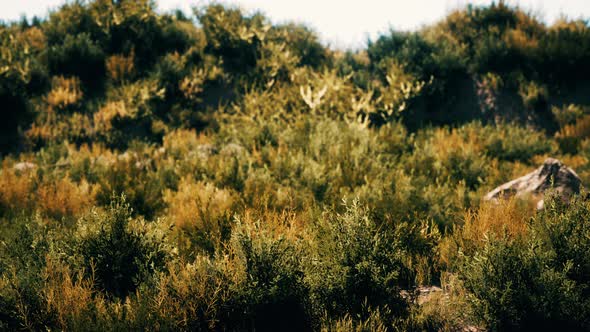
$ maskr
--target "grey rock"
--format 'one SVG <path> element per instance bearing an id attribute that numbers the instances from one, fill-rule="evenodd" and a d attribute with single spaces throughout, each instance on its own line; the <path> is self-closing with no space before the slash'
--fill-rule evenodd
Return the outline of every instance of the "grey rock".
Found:
<path id="1" fill-rule="evenodd" d="M 30 162 L 19 162 L 14 165 L 13 168 L 18 171 L 22 171 L 21 172 L 35 169 L 38 166 L 34 163 Z"/>
<path id="2" fill-rule="evenodd" d="M 245 154 L 246 153 L 246 149 L 241 145 L 236 143 L 229 143 L 222 148 L 220 152 L 221 155 L 227 157 L 237 157 Z"/>
<path id="3" fill-rule="evenodd" d="M 530 196 L 538 199 L 537 208 L 542 210 L 544 203 L 544 197 L 546 192 L 550 190 L 554 192 L 565 201 L 569 200 L 572 196 L 579 193 L 581 188 L 581 181 L 575 171 L 565 165 L 558 160 L 553 158 L 548 158 L 538 169 L 528 174 L 499 186 L 487 194 L 483 199 L 489 201 L 496 201 L 503 198 L 513 197 L 521 197 Z"/>
<path id="4" fill-rule="evenodd" d="M 205 159 L 218 153 L 218 151 L 217 147 L 212 144 L 201 144 L 196 147 L 196 149 L 197 153 L 200 158 Z"/>

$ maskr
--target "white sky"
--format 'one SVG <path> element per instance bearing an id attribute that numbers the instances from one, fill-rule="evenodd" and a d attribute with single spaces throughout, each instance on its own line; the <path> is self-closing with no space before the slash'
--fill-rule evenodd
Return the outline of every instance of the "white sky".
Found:
<path id="1" fill-rule="evenodd" d="M 277 23 L 288 21 L 304 23 L 318 32 L 323 41 L 337 47 L 355 47 L 363 45 L 368 36 L 374 38 L 381 32 L 387 31 L 390 27 L 402 30 L 414 29 L 422 25 L 434 22 L 442 18 L 450 11 L 467 3 L 488 4 L 491 0 L 366 0 L 359 1 L 344 0 L 222 0 L 223 3 L 236 4 L 247 10 L 260 10 Z M 546 21 L 550 23 L 563 14 L 570 18 L 590 18 L 590 0 L 507 0 L 512 4 L 517 4 L 538 14 Z M 29 17 L 46 15 L 49 9 L 56 9 L 65 0 L 0 0 L 0 20 L 17 20 L 23 13 Z M 193 6 L 206 4 L 208 0 L 157 0 L 159 10 L 166 11 L 180 7 L 188 13 Z"/>

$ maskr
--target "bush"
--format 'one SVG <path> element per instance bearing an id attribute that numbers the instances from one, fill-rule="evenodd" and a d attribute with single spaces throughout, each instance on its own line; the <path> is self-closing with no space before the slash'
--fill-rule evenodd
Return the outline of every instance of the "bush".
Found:
<path id="1" fill-rule="evenodd" d="M 310 330 L 312 322 L 311 309 L 308 302 L 309 296 L 309 290 L 304 281 L 304 273 L 302 269 L 302 257 L 300 251 L 287 239 L 282 236 L 276 238 L 271 233 L 260 228 L 257 224 L 245 225 L 238 218 L 237 225 L 232 234 L 231 245 L 232 252 L 243 274 L 233 286 L 233 299 L 229 301 L 233 311 L 228 314 L 231 324 L 238 329 L 251 329 L 266 331 L 276 330 L 301 331 Z"/>
<path id="2" fill-rule="evenodd" d="M 96 281 L 97 288 L 113 296 L 123 298 L 134 292 L 141 283 L 149 279 L 153 273 L 164 268 L 166 260 L 166 253 L 158 244 L 150 241 L 145 232 L 130 229 L 129 223 L 131 216 L 131 209 L 124 196 L 120 198 L 114 198 L 104 215 L 95 211 L 86 219 L 82 218 L 80 222 L 81 232 L 85 231 L 85 223 L 93 226 L 96 230 L 83 234 L 79 247 L 80 252 L 84 260 L 84 265 L 88 276 L 92 276 Z"/>
<path id="3" fill-rule="evenodd" d="M 188 251 L 194 251 L 203 250 L 206 252 L 213 253 L 223 240 L 226 240 L 230 231 L 230 224 L 231 214 L 236 204 L 234 194 L 230 191 L 217 188 L 211 184 L 205 184 L 201 182 L 194 182 L 189 178 L 182 178 L 178 185 L 178 191 L 174 192 L 170 190 L 164 191 L 164 200 L 168 206 L 167 212 L 167 216 L 174 222 L 176 227 L 181 231 L 187 232 L 191 243 Z"/>
<path id="4" fill-rule="evenodd" d="M 268 34 L 279 42 L 284 42 L 289 49 L 289 51 L 294 53 L 299 60 L 298 66 L 309 66 L 318 69 L 329 62 L 328 50 L 319 42 L 318 37 L 315 32 L 304 26 L 291 23 L 272 27 Z"/>
<path id="5" fill-rule="evenodd" d="M 1 115 L 2 119 L 2 124 L 0 124 L 0 152 L 4 153 L 22 150 L 19 138 L 21 129 L 27 125 L 31 118 L 31 112 L 29 103 L 27 101 L 26 96 L 22 94 L 24 87 L 21 82 L 16 82 L 12 83 L 4 78 L 0 78 L 0 102 L 3 106 Z M 12 84 L 18 84 L 16 87 Z"/>
<path id="6" fill-rule="evenodd" d="M 566 204 L 558 197 L 550 199 L 544 210 L 540 215 L 537 222 L 541 233 L 547 237 L 548 244 L 555 253 L 555 264 L 558 266 L 567 266 L 571 265 L 567 271 L 567 277 L 576 282 L 579 288 L 586 298 L 590 292 L 590 258 L 587 254 L 590 249 L 590 204 L 581 196 L 577 196 L 573 201 Z M 588 300 L 584 305 L 590 305 Z"/>
<path id="7" fill-rule="evenodd" d="M 394 316 L 402 317 L 406 314 L 407 304 L 400 296 L 400 290 L 404 285 L 402 276 L 406 273 L 403 261 L 406 243 L 402 243 L 398 235 L 380 228 L 367 209 L 360 206 L 357 200 L 345 206 L 346 210 L 343 214 L 333 214 L 319 219 L 316 225 L 313 244 L 307 266 L 308 271 L 306 277 L 311 287 L 315 313 L 326 311 L 332 317 L 342 317 L 347 313 L 354 316 L 364 313 L 363 306 L 389 308 Z"/>
<path id="8" fill-rule="evenodd" d="M 53 324 L 54 316 L 49 312 L 41 292 L 43 283 L 42 272 L 46 264 L 45 257 L 53 244 L 49 236 L 50 231 L 42 223 L 38 218 L 19 216 L 12 219 L 0 233 L 3 244 L 0 248 L 0 305 L 0 328 L 12 330 L 24 327 L 31 329 L 40 329 Z"/>
<path id="9" fill-rule="evenodd" d="M 529 110 L 533 111 L 542 112 L 548 107 L 548 100 L 549 98 L 547 88 L 538 84 L 534 82 L 523 82 L 519 88 L 519 93 L 523 101 L 524 107 Z"/>
<path id="10" fill-rule="evenodd" d="M 79 2 L 74 2 L 63 5 L 56 11 L 49 14 L 49 19 L 42 24 L 42 28 L 47 40 L 47 44 L 49 47 L 62 44 L 64 40 L 67 36 L 74 36 L 82 33 L 86 34 L 92 40 L 96 41 L 101 46 L 107 41 L 108 37 L 99 20 L 97 20 L 96 13 L 92 11 L 89 5 Z"/>
<path id="11" fill-rule="evenodd" d="M 540 155 L 551 152 L 555 150 L 555 145 L 541 133 L 535 131 L 529 128 L 524 128 L 514 125 L 500 125 L 496 128 L 488 127 L 484 143 L 486 153 L 491 157 L 507 161 L 514 161 L 529 162 L 533 156 Z"/>
<path id="12" fill-rule="evenodd" d="M 259 48 L 261 43 L 262 23 L 262 16 L 256 15 L 249 17 L 245 17 L 239 9 L 231 8 L 226 8 L 221 5 L 215 4 L 206 7 L 198 12 L 197 17 L 202 26 L 207 39 L 207 45 L 205 51 L 221 58 L 223 62 L 225 69 L 230 73 L 239 75 L 247 73 L 255 67 L 259 56 Z"/>
<path id="13" fill-rule="evenodd" d="M 46 85 L 47 78 L 46 72 L 37 57 L 36 51 L 31 50 L 32 42 L 26 39 L 22 40 L 6 28 L 0 27 L 0 104 L 3 105 L 0 114 L 2 120 L 0 124 L 0 153 L 15 152 L 22 150 L 23 146 L 20 140 L 22 132 L 26 129 L 34 117 L 33 109 L 30 99 L 32 94 L 42 93 Z"/>
<path id="14" fill-rule="evenodd" d="M 564 328 L 577 329 L 582 328 L 578 304 L 582 299 L 575 283 L 566 277 L 571 265 L 561 266 L 552 264 L 551 253 L 541 248 L 539 242 L 534 239 L 530 242 L 511 241 L 501 238 L 487 238 L 482 249 L 472 256 L 464 258 L 464 264 L 459 271 L 467 289 L 472 303 L 475 307 L 475 315 L 485 322 L 490 329 L 496 331 Z"/>
<path id="15" fill-rule="evenodd" d="M 587 138 L 590 134 L 590 115 L 584 115 L 584 116 L 576 120 L 575 123 L 566 125 L 562 127 L 558 133 L 556 133 L 556 138 L 559 145 L 561 151 L 565 153 L 576 154 L 578 150 L 583 139 Z"/>
<path id="16" fill-rule="evenodd" d="M 540 73 L 543 78 L 550 82 L 556 82 L 563 83 L 590 75 L 590 66 L 588 65 L 590 46 L 590 29 L 587 23 L 581 20 L 575 21 L 558 21 L 554 26 L 550 27 L 539 43 L 539 67 L 549 69 Z"/>
<path id="17" fill-rule="evenodd" d="M 157 81 L 153 80 L 147 80 L 143 81 L 136 81 L 130 84 L 123 85 L 93 114 L 94 126 L 94 133 L 97 139 L 112 147 L 124 149 L 128 147 L 133 140 L 149 141 L 160 141 L 166 129 L 166 125 L 155 116 L 154 112 L 157 104 L 164 98 L 165 90 L 159 87 Z"/>
<path id="18" fill-rule="evenodd" d="M 536 164 L 551 155 L 577 170 L 583 183 L 590 184 L 590 117 L 586 114 L 589 28 L 586 21 L 560 21 L 550 28 L 525 11 L 501 3 L 456 10 L 441 22 L 414 32 L 389 32 L 370 42 L 364 50 L 342 52 L 321 44 L 315 32 L 296 23 L 274 24 L 261 14 L 213 3 L 196 10 L 196 20 L 181 13 L 160 14 L 153 0 L 77 1 L 62 6 L 43 21 L 0 23 L 0 255 L 0 330 L 361 330 L 590 329 L 589 205 L 580 198 L 567 204 L 547 198 L 543 213 L 524 200 L 484 204 L 480 200 L 489 189 L 534 169 Z M 113 191 L 127 196 L 113 199 Z"/>
<path id="19" fill-rule="evenodd" d="M 468 298 L 474 308 L 474 314 L 492 330 L 519 330 L 564 328 L 574 330 L 581 330 L 590 328 L 588 291 L 590 264 L 585 253 L 590 247 L 588 239 L 588 203 L 577 197 L 568 205 L 559 198 L 555 197 L 547 199 L 545 209 L 529 224 L 526 232 L 518 231 L 511 235 L 507 228 L 504 232 L 487 233 L 480 245 L 473 250 L 465 251 L 459 262 L 458 273 L 469 293 Z"/>
<path id="20" fill-rule="evenodd" d="M 48 50 L 48 61 L 50 73 L 54 75 L 75 76 L 80 78 L 88 92 L 93 92 L 94 89 L 101 88 L 106 75 L 105 62 L 105 54 L 102 48 L 96 41 L 92 40 L 89 34 L 85 33 L 81 33 L 73 35 L 66 35 L 62 43 L 51 46 Z"/>

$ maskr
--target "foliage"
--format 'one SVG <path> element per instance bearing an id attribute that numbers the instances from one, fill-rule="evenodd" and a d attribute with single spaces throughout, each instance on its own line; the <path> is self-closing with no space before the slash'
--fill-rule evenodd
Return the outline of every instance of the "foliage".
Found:
<path id="1" fill-rule="evenodd" d="M 321 220 L 317 227 L 315 255 L 311 256 L 309 281 L 317 295 L 315 300 L 322 309 L 341 317 L 347 313 L 353 315 L 362 314 L 362 305 L 366 304 L 373 307 L 389 307 L 394 315 L 404 315 L 407 305 L 399 295 L 403 282 L 404 267 L 402 262 L 404 251 L 403 245 L 400 241 L 399 234 L 391 234 L 381 229 L 363 208 L 356 201 L 346 206 L 346 212 Z"/>
<path id="2" fill-rule="evenodd" d="M 93 213 L 90 220 L 81 219 L 80 231 L 86 233 L 81 235 L 80 252 L 84 259 L 86 273 L 96 279 L 97 287 L 114 296 L 123 298 L 133 291 L 153 273 L 159 270 L 165 265 L 166 253 L 155 243 L 151 243 L 144 232 L 138 232 L 128 229 L 131 215 L 130 208 L 123 195 L 120 199 L 112 201 L 102 223 L 100 214 Z M 96 231 L 87 230 L 89 226 L 95 228 L 101 227 Z"/>
<path id="3" fill-rule="evenodd" d="M 564 327 L 571 329 L 584 329 L 588 327 L 588 317 L 587 286 L 588 278 L 587 269 L 588 265 L 581 255 L 587 245 L 585 240 L 587 203 L 575 198 L 571 206 L 567 206 L 557 198 L 550 200 L 546 209 L 529 224 L 525 225 L 526 231 L 510 232 L 506 230 L 492 233 L 486 232 L 473 251 L 466 251 L 458 268 L 459 276 L 463 279 L 476 315 L 493 330 L 515 329 L 524 330 L 541 328 Z M 574 239 L 574 232 L 582 237 Z"/>
<path id="4" fill-rule="evenodd" d="M 48 51 L 48 63 L 49 71 L 53 74 L 79 77 L 89 89 L 95 89 L 100 88 L 101 80 L 105 75 L 105 56 L 104 52 L 99 45 L 91 39 L 89 35 L 85 33 L 81 33 L 76 35 L 67 35 L 62 43 L 50 47 Z"/>
<path id="5" fill-rule="evenodd" d="M 315 31 L 298 23 L 275 24 L 262 14 L 220 4 L 201 5 L 194 13 L 159 13 L 153 0 L 96 0 L 68 2 L 45 18 L 0 24 L 0 288 L 0 330 L 355 330 L 402 331 L 447 330 L 590 329 L 588 206 L 585 192 L 568 203 L 545 197 L 545 210 L 538 212 L 528 198 L 490 203 L 481 200 L 492 188 L 534 170 L 547 157 L 557 158 L 576 170 L 585 186 L 590 185 L 590 128 L 588 88 L 590 34 L 587 21 L 563 19 L 548 27 L 534 15 L 504 2 L 456 9 L 440 22 L 411 32 L 388 31 L 360 49 L 344 51 L 322 44 Z"/>

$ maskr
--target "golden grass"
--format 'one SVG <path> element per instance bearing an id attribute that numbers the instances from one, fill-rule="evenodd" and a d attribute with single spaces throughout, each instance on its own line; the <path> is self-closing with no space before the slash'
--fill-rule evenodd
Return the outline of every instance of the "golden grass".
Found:
<path id="1" fill-rule="evenodd" d="M 507 44 L 510 48 L 517 49 L 523 52 L 533 52 L 540 46 L 537 39 L 526 34 L 527 33 L 520 29 L 510 29 L 506 34 L 505 39 Z"/>
<path id="2" fill-rule="evenodd" d="M 580 138 L 581 139 L 590 137 L 590 115 L 585 115 L 585 116 L 577 120 L 574 124 L 566 125 L 555 135 L 559 138 L 568 137 Z"/>
<path id="3" fill-rule="evenodd" d="M 117 82 L 121 82 L 127 79 L 129 79 L 134 71 L 134 52 L 130 52 L 132 53 L 127 56 L 118 54 L 110 56 L 106 61 L 106 67 L 108 75 L 111 79 Z"/>
<path id="4" fill-rule="evenodd" d="M 192 321 L 199 320 L 205 320 L 209 329 L 214 330 L 216 325 L 216 315 L 227 295 L 227 282 L 219 270 L 223 267 L 221 262 L 228 262 L 227 257 L 215 261 L 203 256 L 198 256 L 193 263 L 185 263 L 171 264 L 168 269 L 169 273 L 161 276 L 158 283 L 157 292 L 153 300 L 153 309 L 162 316 L 173 321 L 175 326 L 179 328 L 187 328 Z"/>
<path id="5" fill-rule="evenodd" d="M 19 41 L 24 43 L 30 46 L 33 50 L 37 50 L 39 51 L 43 50 L 46 46 L 46 38 L 43 30 L 37 27 L 33 26 L 25 30 L 20 34 L 18 35 Z"/>
<path id="6" fill-rule="evenodd" d="M 492 234 L 500 235 L 505 234 L 514 237 L 524 235 L 528 230 L 528 220 L 534 215 L 535 209 L 535 205 L 525 200 L 515 199 L 502 200 L 497 203 L 487 202 L 483 203 L 477 211 L 470 210 L 465 213 L 465 222 L 462 228 L 462 235 L 464 239 L 472 240 L 478 242 L 483 241 L 485 236 Z"/>
<path id="7" fill-rule="evenodd" d="M 432 292 L 417 301 L 421 304 L 416 310 L 416 319 L 419 321 L 434 321 L 440 324 L 438 331 L 457 331 L 466 330 L 465 327 L 470 326 L 474 326 L 474 322 L 469 320 L 471 308 L 467 300 L 467 292 L 459 279 L 456 275 L 444 272 L 441 276 L 441 284 L 442 290 Z"/>
<path id="8" fill-rule="evenodd" d="M 117 101 L 115 102 L 109 102 L 100 108 L 99 111 L 94 114 L 94 123 L 95 127 L 99 130 L 105 130 L 107 131 L 112 129 L 112 120 L 116 117 L 124 117 L 129 114 L 125 102 L 121 101 Z"/>
<path id="9" fill-rule="evenodd" d="M 501 200 L 497 202 L 483 202 L 478 209 L 472 210 L 467 210 L 464 215 L 464 222 L 462 226 L 457 226 L 452 236 L 446 237 L 442 240 L 439 246 L 441 263 L 448 266 L 452 264 L 458 252 L 459 247 L 463 251 L 474 250 L 484 243 L 486 238 L 492 236 L 505 237 L 516 239 L 527 234 L 529 230 L 529 222 L 536 212 L 536 205 L 534 200 L 528 199 L 511 198 L 507 200 Z"/>
<path id="10" fill-rule="evenodd" d="M 74 183 L 67 177 L 61 178 L 57 180 L 49 179 L 41 181 L 37 176 L 37 172 L 33 169 L 22 171 L 18 171 L 11 167 L 5 162 L 0 173 L 0 207 L 8 210 L 17 211 L 28 211 L 35 210 L 39 211 L 44 215 L 58 220 L 64 217 L 76 217 L 95 204 L 95 197 L 97 190 L 97 186 L 90 184 L 84 180 L 79 183 Z"/>
<path id="11" fill-rule="evenodd" d="M 63 330 L 70 328 L 73 321 L 81 322 L 92 318 L 88 310 L 94 305 L 95 310 L 105 312 L 104 303 L 101 294 L 93 292 L 93 280 L 84 278 L 82 271 L 72 272 L 69 267 L 57 259 L 52 258 L 48 255 L 46 258 L 46 265 L 42 273 L 44 282 L 42 292 L 46 307 L 48 312 L 55 313 L 58 325 Z"/>
<path id="12" fill-rule="evenodd" d="M 52 84 L 52 88 L 45 98 L 46 102 L 50 107 L 50 109 L 55 109 L 62 110 L 69 106 L 75 105 L 81 101 L 83 97 L 83 94 L 80 87 L 80 80 L 76 77 L 71 77 L 67 78 L 62 76 L 53 77 Z"/>
<path id="13" fill-rule="evenodd" d="M 53 218 L 58 220 L 65 217 L 72 216 L 74 217 L 79 216 L 95 204 L 95 197 L 98 190 L 98 186 L 89 184 L 87 181 L 83 180 L 79 183 L 74 183 L 67 177 L 54 181 L 42 183 L 37 189 L 37 207 L 45 214 Z"/>
<path id="14" fill-rule="evenodd" d="M 34 172 L 30 170 L 26 171 L 21 174 L 8 165 L 9 164 L 5 161 L 0 172 L 0 206 L 8 210 L 17 211 L 21 211 L 32 208 L 32 189 L 35 179 Z"/>
<path id="15" fill-rule="evenodd" d="M 212 231 L 217 234 L 221 232 L 220 226 L 218 223 L 219 219 L 224 217 L 231 212 L 236 200 L 233 193 L 227 190 L 217 188 L 212 183 L 197 182 L 193 182 L 190 177 L 185 177 L 181 179 L 176 192 L 168 189 L 164 192 L 164 200 L 168 205 L 167 215 L 171 218 L 177 227 L 184 228 L 194 228 Z"/>
<path id="16" fill-rule="evenodd" d="M 194 130 L 181 129 L 177 129 L 170 132 L 164 136 L 162 146 L 169 152 L 176 156 L 180 156 L 188 154 L 191 151 L 196 149 L 200 145 L 211 144 L 211 139 L 206 134 L 202 133 L 197 134 Z"/>

